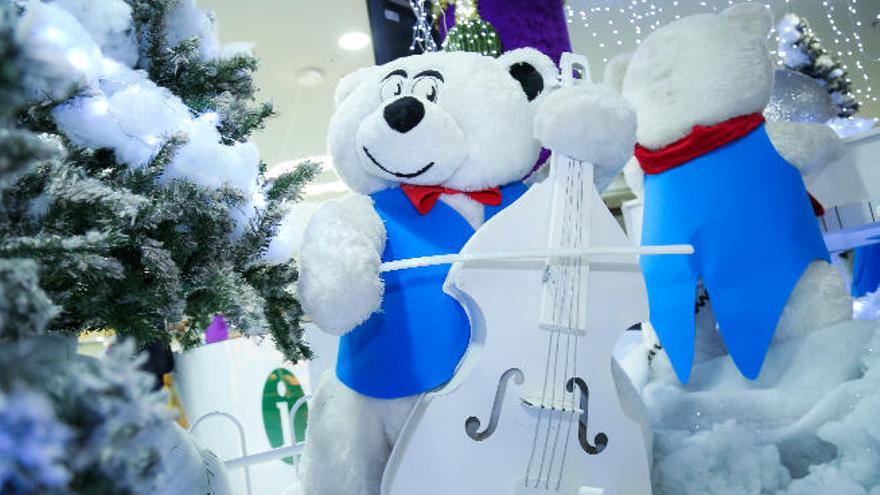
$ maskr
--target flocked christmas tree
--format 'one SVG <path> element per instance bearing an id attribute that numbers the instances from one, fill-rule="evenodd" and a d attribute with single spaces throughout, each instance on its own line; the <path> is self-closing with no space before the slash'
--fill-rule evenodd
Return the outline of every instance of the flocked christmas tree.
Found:
<path id="1" fill-rule="evenodd" d="M 114 346 L 103 360 L 77 355 L 67 339 L 46 334 L 49 326 L 66 311 L 51 300 L 60 290 L 46 282 L 58 270 L 74 271 L 109 264 L 113 236 L 96 226 L 82 234 L 55 229 L 50 223 L 43 230 L 37 227 L 41 222 L 22 209 L 25 193 L 16 189 L 29 184 L 29 179 L 54 173 L 80 173 L 71 162 L 80 150 L 65 154 L 64 138 L 21 128 L 20 121 L 30 122 L 25 110 L 36 111 L 33 88 L 50 88 L 58 72 L 39 71 L 21 43 L 22 10 L 0 2 L 0 224 L 3 228 L 0 246 L 0 354 L 0 493 L 12 495 L 143 495 L 183 493 L 190 487 L 203 485 L 211 457 L 202 457 L 182 430 L 174 425 L 163 394 L 151 392 L 153 378 L 138 369 L 141 359 L 133 359 L 131 343 Z M 83 194 L 109 193 L 109 187 L 99 188 L 83 174 L 69 185 Z M 88 290 L 88 279 L 69 291 Z M 210 467 L 220 478 L 222 468 L 215 462 Z M 69 202 L 82 198 L 71 194 Z"/>
<path id="2" fill-rule="evenodd" d="M 810 27 L 806 20 L 792 13 L 787 13 L 778 25 L 779 41 L 778 51 L 784 65 L 790 69 L 800 72 L 817 80 L 830 94 L 838 110 L 838 117 L 845 118 L 852 117 L 859 109 L 860 105 L 852 91 L 851 84 L 845 65 L 824 48 Z"/>
<path id="3" fill-rule="evenodd" d="M 435 4 L 435 19 L 443 20 L 443 12 L 454 10 L 455 24 L 447 33 L 443 45 L 444 51 L 462 51 L 473 52 L 496 57 L 500 55 L 503 51 L 500 40 L 496 31 L 492 24 L 480 17 L 477 0 L 438 0 Z"/>
<path id="4" fill-rule="evenodd" d="M 210 18 L 190 0 L 61 0 L 13 4 L 4 47 L 3 96 L 7 115 L 20 130 L 4 129 L 0 166 L 6 174 L 0 188 L 0 278 L 23 287 L 38 280 L 39 295 L 0 309 L 9 319 L 0 329 L 9 338 L 19 331 L 16 321 L 47 321 L 49 331 L 76 334 L 98 328 L 136 337 L 141 344 L 178 339 L 186 345 L 196 344 L 211 315 L 221 313 L 247 335 L 269 333 L 290 360 L 309 356 L 308 348 L 300 341 L 300 308 L 291 291 L 297 273 L 284 254 L 273 253 L 272 240 L 289 207 L 316 169 L 308 163 L 268 184 L 255 145 L 247 139 L 273 112 L 270 104 L 256 102 L 253 75 L 257 62 L 243 45 L 219 47 Z M 9 88 L 16 86 L 22 90 L 18 97 Z"/>

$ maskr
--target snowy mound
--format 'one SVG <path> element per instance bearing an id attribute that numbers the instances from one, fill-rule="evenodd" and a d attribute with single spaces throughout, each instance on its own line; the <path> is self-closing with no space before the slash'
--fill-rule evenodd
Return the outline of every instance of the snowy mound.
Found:
<path id="1" fill-rule="evenodd" d="M 721 494 L 730 495 L 765 494 L 880 494 L 880 321 L 846 321 L 813 333 L 775 344 L 757 381 L 748 381 L 739 374 L 729 356 L 721 356 L 695 365 L 690 383 L 682 387 L 670 370 L 657 365 L 649 378 L 634 376 L 636 383 L 646 383 L 641 391 L 654 431 L 654 486 L 656 495 Z M 637 371 L 636 359 L 629 359 L 628 372 Z"/>
<path id="2" fill-rule="evenodd" d="M 880 288 L 874 292 L 869 293 L 860 298 L 855 299 L 853 303 L 853 318 L 861 320 L 880 320 Z"/>

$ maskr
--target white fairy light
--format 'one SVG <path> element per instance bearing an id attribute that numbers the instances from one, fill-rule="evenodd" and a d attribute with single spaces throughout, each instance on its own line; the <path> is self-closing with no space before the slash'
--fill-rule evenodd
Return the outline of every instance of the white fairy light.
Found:
<path id="1" fill-rule="evenodd" d="M 58 43 L 62 43 L 66 37 L 66 33 L 55 27 L 51 26 L 46 28 L 43 32 L 43 36 L 48 40 Z"/>
<path id="2" fill-rule="evenodd" d="M 849 0 L 849 4 L 846 9 L 849 22 L 852 32 L 850 36 L 851 44 L 855 44 L 856 51 L 858 52 L 858 58 L 855 59 L 855 65 L 859 70 L 866 85 L 866 97 L 876 103 L 877 97 L 873 95 L 873 89 L 868 75 L 861 58 L 865 56 L 865 50 L 860 31 L 861 21 L 859 21 L 856 6 L 858 0 Z"/>
<path id="3" fill-rule="evenodd" d="M 645 36 L 658 29 L 662 24 L 683 18 L 682 6 L 695 6 L 699 11 L 716 12 L 720 10 L 719 3 L 706 0 L 698 0 L 694 2 L 646 0 L 615 1 L 605 0 L 587 2 L 583 0 L 571 0 L 564 5 L 568 24 L 574 24 L 577 20 L 586 29 L 596 46 L 604 51 L 610 48 L 622 50 L 633 50 L 632 37 L 636 46 L 642 42 Z M 865 64 L 867 60 L 876 60 L 872 57 L 866 58 L 864 42 L 860 28 L 862 24 L 858 17 L 858 0 L 822 0 L 821 4 L 825 9 L 825 15 L 831 28 L 835 45 L 830 52 L 838 57 L 849 57 L 860 79 L 865 82 L 853 91 L 863 100 L 877 101 Z M 835 9 L 835 2 L 846 3 L 846 14 L 850 28 L 845 30 L 843 19 L 835 15 L 835 10 L 839 13 L 840 5 Z M 776 0 L 784 5 L 785 11 L 791 11 L 792 0 Z M 785 56 L 783 52 L 771 49 L 771 55 L 778 55 L 777 60 Z M 774 28 L 770 33 L 775 42 L 781 34 Z M 753 0 L 727 0 L 729 6 L 743 1 L 753 2 Z M 632 27 L 629 31 L 620 28 L 621 22 Z M 612 53 L 604 52 L 602 58 L 605 62 Z M 761 2 L 770 10 L 772 2 L 766 1 Z M 786 44 L 772 43 L 780 49 Z M 880 13 L 875 19 L 880 22 Z M 615 15 L 623 14 L 622 18 Z"/>
<path id="4" fill-rule="evenodd" d="M 417 46 L 424 52 L 430 52 L 437 51 L 438 48 L 432 36 L 432 24 L 428 14 L 429 9 L 424 0 L 410 0 L 410 6 L 416 18 L 416 21 L 413 27 L 413 40 L 410 47 L 410 51 L 415 51 Z"/>
<path id="5" fill-rule="evenodd" d="M 91 61 L 88 55 L 82 50 L 78 48 L 70 49 L 66 54 L 66 60 L 75 68 L 80 70 L 84 70 L 89 67 Z"/>
<path id="6" fill-rule="evenodd" d="M 460 15 L 462 19 L 472 17 L 476 15 L 474 4 L 471 0 L 456 0 L 455 5 L 457 18 Z"/>
<path id="7" fill-rule="evenodd" d="M 96 98 L 90 102 L 88 108 L 90 112 L 97 116 L 104 115 L 108 113 L 110 109 L 108 102 L 103 98 Z"/>
<path id="8" fill-rule="evenodd" d="M 825 15 L 828 22 L 832 29 L 837 56 L 842 58 L 845 54 L 850 57 L 856 57 L 852 50 L 854 40 L 856 40 L 856 50 L 860 55 L 864 54 L 864 46 L 860 52 L 858 48 L 861 44 L 861 37 L 857 35 L 855 21 L 853 17 L 849 17 L 853 32 L 848 36 L 841 30 L 834 16 L 835 10 L 833 0 L 822 0 L 822 6 L 826 8 Z M 868 74 L 859 58 L 854 59 L 856 67 L 861 73 L 862 78 L 865 83 L 865 89 L 859 88 L 855 88 L 854 93 L 860 97 L 871 101 L 876 102 L 877 98 L 873 94 L 873 89 Z M 855 13 L 854 0 L 847 10 L 851 16 Z M 841 39 L 849 45 L 849 50 L 845 47 L 841 47 Z M 843 69 L 848 71 L 849 69 L 846 64 L 843 64 Z M 847 50 L 845 53 L 843 49 Z"/>

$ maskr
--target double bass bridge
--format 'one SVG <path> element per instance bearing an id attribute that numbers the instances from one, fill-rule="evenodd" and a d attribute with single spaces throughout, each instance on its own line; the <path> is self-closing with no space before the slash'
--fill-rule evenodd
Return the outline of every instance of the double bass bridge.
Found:
<path id="1" fill-rule="evenodd" d="M 527 483 L 525 479 L 521 479 L 515 485 L 512 491 L 513 495 L 525 495 L 558 494 L 563 493 L 566 495 L 602 495 L 606 492 L 600 488 L 584 486 L 578 488 L 576 492 L 568 491 L 563 491 L 556 481 L 540 480 L 536 485 L 533 480 Z"/>
<path id="2" fill-rule="evenodd" d="M 544 398 L 535 395 L 527 396 L 520 396 L 520 402 L 526 407 L 536 411 L 541 409 L 552 414 L 556 413 L 561 414 L 580 414 L 584 411 L 578 407 L 570 393 L 568 397 Z"/>

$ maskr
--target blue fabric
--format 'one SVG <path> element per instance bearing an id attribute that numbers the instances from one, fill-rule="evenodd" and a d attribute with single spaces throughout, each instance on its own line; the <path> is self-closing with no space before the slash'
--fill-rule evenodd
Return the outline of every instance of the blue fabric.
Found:
<path id="1" fill-rule="evenodd" d="M 688 256 L 646 256 L 640 258 L 649 296 L 650 320 L 682 383 L 689 380 L 694 353 L 695 322 L 694 307 L 697 281 L 701 278 L 708 291 L 722 337 L 731 356 L 741 373 L 751 380 L 758 376 L 783 308 L 803 272 L 811 261 L 829 257 L 799 171 L 784 160 L 773 147 L 762 125 L 744 137 L 664 173 L 645 176 L 645 200 L 642 241 L 644 245 L 689 243 L 695 246 L 695 254 Z"/>
<path id="2" fill-rule="evenodd" d="M 854 255 L 853 274 L 851 292 L 853 297 L 861 297 L 869 293 L 874 292 L 880 287 L 880 244 L 867 245 L 854 249 Z"/>
<path id="3" fill-rule="evenodd" d="M 442 287 L 449 270 L 449 264 L 383 273 L 385 291 L 381 310 L 361 325 L 341 338 L 336 372 L 340 381 L 359 393 L 375 398 L 390 399 L 422 393 L 440 386 L 451 378 L 470 341 L 470 325 L 466 313 L 457 301 L 443 292 Z M 465 219 L 448 205 L 439 201 L 428 214 L 420 215 L 398 187 L 372 195 L 377 212 L 385 223 L 387 239 L 382 261 L 388 261 L 432 255 L 458 253 L 474 232 Z M 485 206 L 486 221 L 520 197 L 527 189 L 523 183 L 515 183 L 502 188 L 502 204 L 496 207 Z"/>

